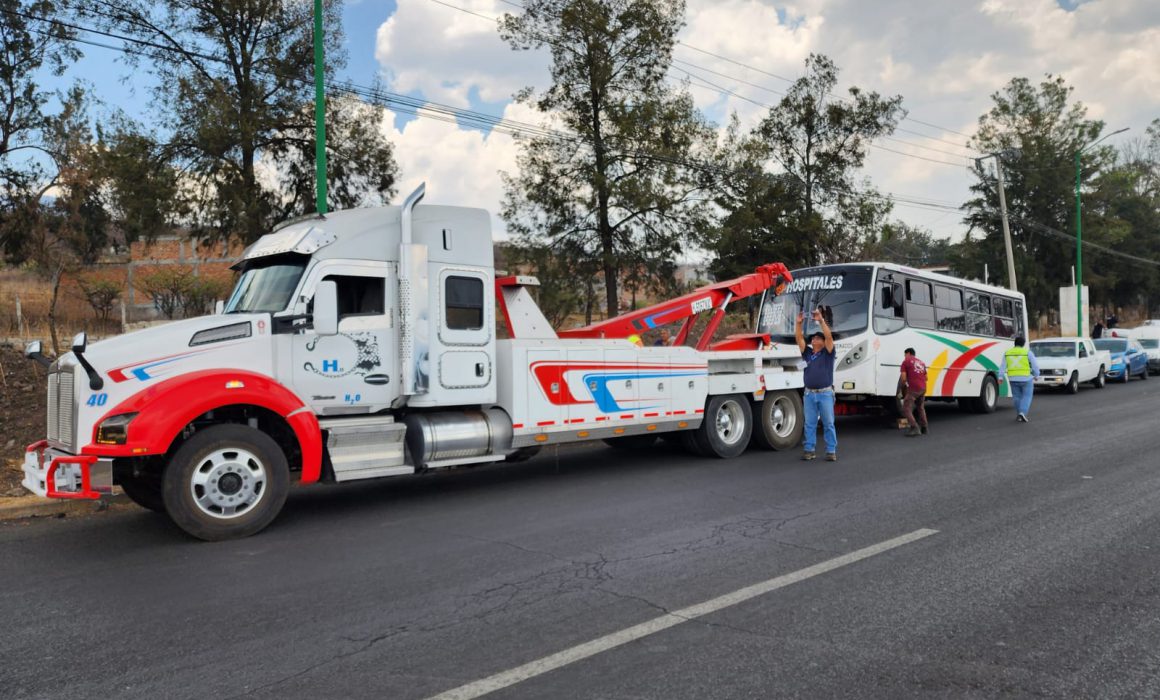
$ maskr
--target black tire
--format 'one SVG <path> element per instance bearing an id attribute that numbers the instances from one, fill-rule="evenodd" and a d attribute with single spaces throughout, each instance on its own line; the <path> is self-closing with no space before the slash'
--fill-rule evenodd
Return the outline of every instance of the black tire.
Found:
<path id="1" fill-rule="evenodd" d="M 690 454 L 701 457 L 707 457 L 711 456 L 706 447 L 701 442 L 699 438 L 700 429 L 694 429 L 692 430 L 684 430 L 679 433 L 679 438 L 681 446 Z"/>
<path id="2" fill-rule="evenodd" d="M 1145 367 L 1144 371 L 1140 374 L 1140 378 L 1143 380 L 1147 380 L 1149 376 L 1149 373 L 1146 367 Z"/>
<path id="3" fill-rule="evenodd" d="M 605 438 L 604 443 L 613 448 L 627 450 L 638 450 L 651 448 L 655 446 L 658 437 L 656 433 L 647 433 L 645 434 Z"/>
<path id="4" fill-rule="evenodd" d="M 277 443 L 267 434 L 244 425 L 227 424 L 214 426 L 198 431 L 176 451 L 164 473 L 163 494 L 166 511 L 178 527 L 199 540 L 216 541 L 241 538 L 256 534 L 272 522 L 284 505 L 289 489 L 289 471 L 286 457 Z"/>
<path id="5" fill-rule="evenodd" d="M 775 450 L 791 449 L 800 443 L 804 430 L 804 412 L 801 395 L 797 391 L 788 390 L 767 393 L 761 405 L 759 426 L 752 431 L 752 441 L 758 446 L 764 449 Z"/>
<path id="6" fill-rule="evenodd" d="M 972 408 L 973 412 L 981 414 L 988 414 L 993 413 L 996 409 L 998 401 L 998 383 L 994 376 L 988 374 L 984 378 L 980 391 L 979 397 L 973 399 Z"/>
<path id="7" fill-rule="evenodd" d="M 752 435 L 753 425 L 752 412 L 749 399 L 741 394 L 711 396 L 706 407 L 703 424 L 696 432 L 696 439 L 709 457 L 730 458 L 738 456 L 745 451 Z"/>
<path id="8" fill-rule="evenodd" d="M 1078 372 L 1073 372 L 1068 383 L 1065 387 L 1066 392 L 1073 395 L 1078 393 L 1079 387 Z"/>
<path id="9" fill-rule="evenodd" d="M 1105 368 L 1101 365 L 1096 379 L 1092 380 L 1092 386 L 1097 389 L 1103 389 L 1106 385 L 1106 375 Z"/>
<path id="10" fill-rule="evenodd" d="M 127 497 L 136 504 L 148 510 L 159 513 L 166 513 L 163 496 L 161 475 L 148 473 L 144 473 L 129 476 L 117 484 Z"/>
<path id="11" fill-rule="evenodd" d="M 527 461 L 538 454 L 542 448 L 540 445 L 534 445 L 517 449 L 505 457 L 505 462 L 510 463 L 518 463 Z"/>

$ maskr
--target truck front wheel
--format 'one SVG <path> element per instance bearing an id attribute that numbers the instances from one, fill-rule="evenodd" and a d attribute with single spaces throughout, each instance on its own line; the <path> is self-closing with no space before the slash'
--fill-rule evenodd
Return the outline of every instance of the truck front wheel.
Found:
<path id="1" fill-rule="evenodd" d="M 166 512 L 181 529 L 200 540 L 215 541 L 245 537 L 263 530 L 279 513 L 287 497 L 289 486 L 289 469 L 284 453 L 272 438 L 259 430 L 242 425 L 227 424 L 214 426 L 198 431 L 178 449 L 165 471 L 162 490 Z"/>
<path id="2" fill-rule="evenodd" d="M 162 476 L 152 473 L 139 473 L 127 477 L 118 484 L 126 496 L 136 504 L 146 509 L 160 513 L 166 513 L 162 490 Z"/>

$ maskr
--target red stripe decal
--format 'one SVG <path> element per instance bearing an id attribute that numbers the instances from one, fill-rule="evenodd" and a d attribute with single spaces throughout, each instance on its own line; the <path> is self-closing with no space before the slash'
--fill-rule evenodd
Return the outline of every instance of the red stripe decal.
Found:
<path id="1" fill-rule="evenodd" d="M 694 412 L 697 414 L 702 414 L 704 413 L 704 409 L 696 409 Z"/>
<path id="2" fill-rule="evenodd" d="M 656 417 L 660 415 L 658 412 L 649 412 L 651 413 L 646 413 L 645 412 L 644 417 Z"/>
<path id="3" fill-rule="evenodd" d="M 626 420 L 634 418 L 633 414 L 622 414 L 619 418 Z"/>
<path id="4" fill-rule="evenodd" d="M 686 411 L 682 410 L 678 411 L 674 411 L 673 414 L 674 415 L 685 415 L 686 413 Z"/>
<path id="5" fill-rule="evenodd" d="M 567 423 L 572 424 L 580 423 L 584 422 L 584 419 L 569 419 Z"/>
<path id="6" fill-rule="evenodd" d="M 555 421 L 541 421 L 537 423 L 537 426 L 550 426 L 555 424 Z"/>
<path id="7" fill-rule="evenodd" d="M 947 396 L 953 396 L 954 388 L 956 383 L 964 368 L 976 357 L 992 346 L 996 345 L 996 342 L 991 342 L 978 345 L 963 353 L 946 371 L 943 382 L 943 393 Z"/>
<path id="8" fill-rule="evenodd" d="M 604 421 L 608 420 L 608 416 L 599 416 L 594 419 L 597 421 Z"/>
<path id="9" fill-rule="evenodd" d="M 513 423 L 513 428 L 517 429 L 525 427 L 523 423 Z"/>

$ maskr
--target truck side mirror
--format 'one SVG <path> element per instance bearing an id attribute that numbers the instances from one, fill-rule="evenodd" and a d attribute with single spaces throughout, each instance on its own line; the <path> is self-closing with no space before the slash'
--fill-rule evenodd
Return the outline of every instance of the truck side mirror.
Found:
<path id="1" fill-rule="evenodd" d="M 338 334 L 338 311 L 337 284 L 332 280 L 324 280 L 319 283 L 316 289 L 313 301 L 313 327 L 316 334 L 320 336 L 332 336 Z"/>
<path id="2" fill-rule="evenodd" d="M 76 334 L 73 339 L 71 348 L 74 353 L 84 353 L 87 347 L 87 334 L 83 331 Z"/>
<path id="3" fill-rule="evenodd" d="M 214 308 L 214 315 L 222 315 L 224 311 L 224 306 L 225 304 L 223 300 L 216 300 Z"/>

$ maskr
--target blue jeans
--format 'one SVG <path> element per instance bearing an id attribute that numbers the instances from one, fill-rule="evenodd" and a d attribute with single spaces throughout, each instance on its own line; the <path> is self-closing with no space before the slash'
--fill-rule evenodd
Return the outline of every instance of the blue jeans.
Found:
<path id="1" fill-rule="evenodd" d="M 1027 414 L 1031 406 L 1034 388 L 1034 384 L 1032 380 L 1022 381 L 1008 379 L 1013 400 L 1014 406 L 1018 414 Z"/>
<path id="2" fill-rule="evenodd" d="M 818 418 L 821 418 L 826 449 L 827 453 L 836 453 L 837 441 L 834 417 L 835 396 L 833 391 L 818 393 L 808 392 L 804 394 L 805 427 L 803 441 L 804 451 L 811 452 L 815 451 Z"/>

